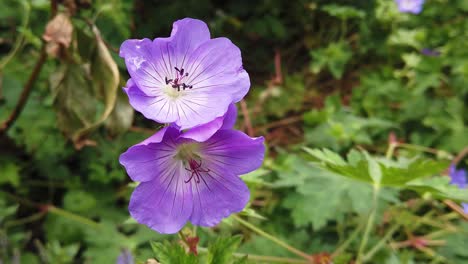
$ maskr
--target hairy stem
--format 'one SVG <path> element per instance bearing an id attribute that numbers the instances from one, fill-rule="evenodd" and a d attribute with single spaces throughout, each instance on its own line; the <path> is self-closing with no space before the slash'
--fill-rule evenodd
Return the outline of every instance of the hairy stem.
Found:
<path id="1" fill-rule="evenodd" d="M 360 244 L 357 257 L 356 264 L 360 264 L 363 263 L 363 254 L 365 249 L 371 232 L 373 228 L 377 210 L 378 202 L 378 196 L 380 188 L 378 185 L 374 185 L 373 192 L 373 202 L 370 214 L 369 215 L 363 237 Z"/>
<path id="2" fill-rule="evenodd" d="M 281 240 L 272 235 L 269 234 L 255 226 L 244 220 L 238 216 L 236 215 L 231 216 L 238 222 L 248 228 L 262 236 L 270 240 L 278 245 L 299 256 L 309 261 L 308 263 L 313 263 L 313 257 L 308 254 L 300 250 L 293 247 Z"/>

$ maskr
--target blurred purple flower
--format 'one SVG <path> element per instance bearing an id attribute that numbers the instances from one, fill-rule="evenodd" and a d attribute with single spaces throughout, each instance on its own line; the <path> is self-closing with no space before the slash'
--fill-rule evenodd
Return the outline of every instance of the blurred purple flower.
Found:
<path id="1" fill-rule="evenodd" d="M 425 48 L 421 50 L 421 52 L 422 54 L 427 56 L 436 57 L 440 56 L 441 53 L 439 51 L 430 49 L 429 48 Z"/>
<path id="2" fill-rule="evenodd" d="M 409 13 L 418 14 L 422 11 L 423 3 L 424 5 L 424 0 L 395 0 L 396 4 L 397 3 L 399 11 L 405 13 Z"/>
<path id="3" fill-rule="evenodd" d="M 132 256 L 131 252 L 127 249 L 123 249 L 117 259 L 116 264 L 134 264 L 133 256 Z"/>
<path id="4" fill-rule="evenodd" d="M 240 101 L 248 92 L 250 85 L 249 76 L 242 66 L 241 52 L 228 38 L 219 38 L 211 39 L 209 30 L 205 22 L 195 19 L 185 18 L 174 23 L 171 36 L 167 38 L 145 39 L 132 39 L 124 41 L 120 49 L 120 56 L 124 58 L 129 73 L 131 77 L 125 89 L 131 105 L 146 117 L 161 123 L 174 123 L 182 129 L 186 129 L 209 122 L 225 114 L 230 104 Z"/>
<path id="5" fill-rule="evenodd" d="M 193 225 L 208 226 L 214 226 L 230 214 L 241 211 L 247 203 L 250 195 L 247 186 L 238 176 L 256 170 L 262 163 L 265 151 L 262 138 L 252 138 L 241 132 L 232 129 L 236 116 L 235 106 L 231 105 L 224 118 L 219 118 L 205 125 L 199 126 L 184 133 L 174 126 L 165 127 L 154 135 L 142 142 L 130 148 L 120 156 L 120 163 L 125 167 L 128 174 L 132 180 L 141 182 L 136 188 L 131 196 L 129 208 L 131 216 L 139 222 L 161 233 L 177 233 L 189 220 Z"/>
<path id="6" fill-rule="evenodd" d="M 465 170 L 461 169 L 457 170 L 455 166 L 453 164 L 449 169 L 449 175 L 451 179 L 451 182 L 449 183 L 456 185 L 460 188 L 466 188 L 467 182 L 467 174 Z M 464 210 L 464 212 L 468 214 L 468 203 L 462 203 L 462 206 Z"/>

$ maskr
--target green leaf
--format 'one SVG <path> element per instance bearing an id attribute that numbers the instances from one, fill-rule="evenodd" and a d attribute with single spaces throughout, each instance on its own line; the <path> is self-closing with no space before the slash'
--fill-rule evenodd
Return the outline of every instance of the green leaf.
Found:
<path id="1" fill-rule="evenodd" d="M 364 18 L 366 14 L 362 11 L 355 8 L 351 6 L 344 6 L 333 4 L 329 4 L 322 7 L 322 10 L 328 13 L 329 15 L 337 17 L 343 20 L 345 20 L 351 18 Z"/>
<path id="2" fill-rule="evenodd" d="M 431 178 L 427 178 L 419 179 L 406 183 L 405 186 L 406 188 L 414 190 L 422 194 L 429 193 L 436 198 L 443 199 L 449 199 L 454 200 L 460 202 L 468 202 L 468 189 L 461 189 L 454 185 L 450 184 L 450 177 L 433 177 Z"/>
<path id="3" fill-rule="evenodd" d="M 171 244 L 167 240 L 162 243 L 160 242 L 151 242 L 151 247 L 156 259 L 161 263 L 167 263 L 188 264 L 195 264 L 199 263 L 199 259 L 194 255 L 186 252 L 182 246 L 178 244 Z"/>
<path id="4" fill-rule="evenodd" d="M 242 236 L 238 235 L 231 237 L 219 237 L 209 246 L 208 250 L 207 263 L 210 264 L 229 264 L 233 258 L 233 254 L 237 249 L 242 239 Z"/>
<path id="5" fill-rule="evenodd" d="M 313 73 L 318 73 L 327 66 L 335 79 L 340 79 L 342 76 L 345 69 L 346 63 L 350 60 L 352 56 L 352 52 L 348 44 L 344 42 L 332 42 L 325 48 L 319 49 L 311 52 L 312 62 L 310 68 Z"/>
<path id="6" fill-rule="evenodd" d="M 366 153 L 359 155 L 356 152 L 348 156 L 348 162 L 341 158 L 338 154 L 326 149 L 321 150 L 315 149 L 304 148 L 312 157 L 319 161 L 318 166 L 325 170 L 345 177 L 370 183 L 374 182 L 373 177 L 381 178 L 381 185 L 385 186 L 400 187 L 405 187 L 405 184 L 416 179 L 440 174 L 448 165 L 448 161 L 437 161 L 429 159 L 419 158 L 408 159 L 403 157 L 395 161 L 382 158 L 375 159 L 373 158 L 364 158 L 369 157 Z M 371 176 L 371 171 L 376 174 Z M 372 168 L 370 168 L 372 163 Z"/>
<path id="7" fill-rule="evenodd" d="M 121 134 L 128 130 L 131 126 L 133 122 L 134 114 L 134 110 L 130 105 L 128 101 L 127 96 L 122 92 L 118 92 L 117 98 L 115 106 L 112 112 L 109 116 L 105 123 L 106 127 L 111 134 L 112 135 L 116 135 Z"/>
<path id="8" fill-rule="evenodd" d="M 83 214 L 94 208 L 96 205 L 96 200 L 91 194 L 81 190 L 70 190 L 64 197 L 64 202 L 63 200 L 64 208 L 64 209 Z"/>
<path id="9" fill-rule="evenodd" d="M 0 159 L 0 170 L 1 174 L 0 181 L 0 185 L 5 184 L 10 184 L 15 187 L 19 186 L 20 181 L 20 177 L 19 172 L 20 172 L 20 168 L 17 164 L 13 163 L 13 160 L 5 159 L 7 160 Z"/>

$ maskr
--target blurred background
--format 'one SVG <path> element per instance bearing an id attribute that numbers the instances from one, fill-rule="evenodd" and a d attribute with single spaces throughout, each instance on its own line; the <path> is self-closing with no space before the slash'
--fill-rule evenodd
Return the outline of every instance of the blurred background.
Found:
<path id="1" fill-rule="evenodd" d="M 358 183 L 333 178 L 308 164 L 301 147 L 326 148 L 343 155 L 354 147 L 378 155 L 384 155 L 389 141 L 403 144 L 398 156 L 423 156 L 455 163 L 462 169 L 467 167 L 464 149 L 468 144 L 468 0 L 428 0 L 421 4 L 421 10 L 406 10 L 392 0 L 355 1 L 351 0 L 247 0 L 168 0 L 1 0 L 0 5 L 0 263 L 115 263 L 121 252 L 131 252 L 139 264 L 154 256 L 148 241 L 175 240 L 178 236 L 163 236 L 130 220 L 127 207 L 133 185 L 118 161 L 119 154 L 152 134 L 162 126 L 148 120 L 131 108 L 122 89 L 128 77 L 124 62 L 118 55 L 119 45 L 128 38 L 152 38 L 169 36 L 174 21 L 186 17 L 199 18 L 208 24 L 213 37 L 228 37 L 241 49 L 244 64 L 252 83 L 249 94 L 238 106 L 239 116 L 236 127 L 252 136 L 265 136 L 268 151 L 263 168 L 244 177 L 252 192 L 248 215 L 254 223 L 285 241 L 317 257 L 316 263 L 329 263 L 331 254 L 359 225 L 359 217 L 367 212 L 370 192 Z M 392 233 L 393 247 L 384 247 L 369 263 L 468 263 L 468 226 L 461 216 L 443 203 L 408 192 L 389 191 L 379 212 L 378 229 L 369 240 L 376 244 L 398 215 L 398 232 Z M 202 246 L 220 234 L 243 234 L 243 239 L 236 252 L 288 258 L 295 255 L 228 219 L 217 228 L 197 230 Z M 334 259 L 334 263 L 352 263 L 359 244 L 351 241 L 349 247 Z M 407 243 L 413 235 L 423 235 L 439 232 L 432 242 L 423 245 Z"/>

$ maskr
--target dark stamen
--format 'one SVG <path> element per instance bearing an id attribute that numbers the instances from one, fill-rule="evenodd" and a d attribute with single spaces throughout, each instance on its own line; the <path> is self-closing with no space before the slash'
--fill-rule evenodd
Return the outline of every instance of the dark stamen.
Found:
<path id="1" fill-rule="evenodd" d="M 202 163 L 201 159 L 199 163 L 197 163 L 194 159 L 190 159 L 189 162 L 190 169 L 188 168 L 184 168 L 188 171 L 191 172 L 191 177 L 190 175 L 189 179 L 184 181 L 185 183 L 189 183 L 195 175 L 196 176 L 195 181 L 196 183 L 200 183 L 200 180 L 202 177 L 201 173 L 203 172 L 206 173 L 210 172 L 210 169 L 205 169 L 201 168 L 202 164 Z"/>
<path id="2" fill-rule="evenodd" d="M 184 70 L 183 68 L 179 69 L 178 67 L 174 67 L 174 68 L 176 71 L 176 77 L 173 79 L 168 79 L 166 76 L 165 79 L 166 85 L 171 84 L 172 88 L 177 89 L 177 91 L 180 91 L 180 89 L 184 90 L 187 88 L 191 89 L 194 87 L 191 85 L 189 85 L 185 83 L 182 83 L 182 80 L 186 77 L 188 77 L 189 73 Z"/>

